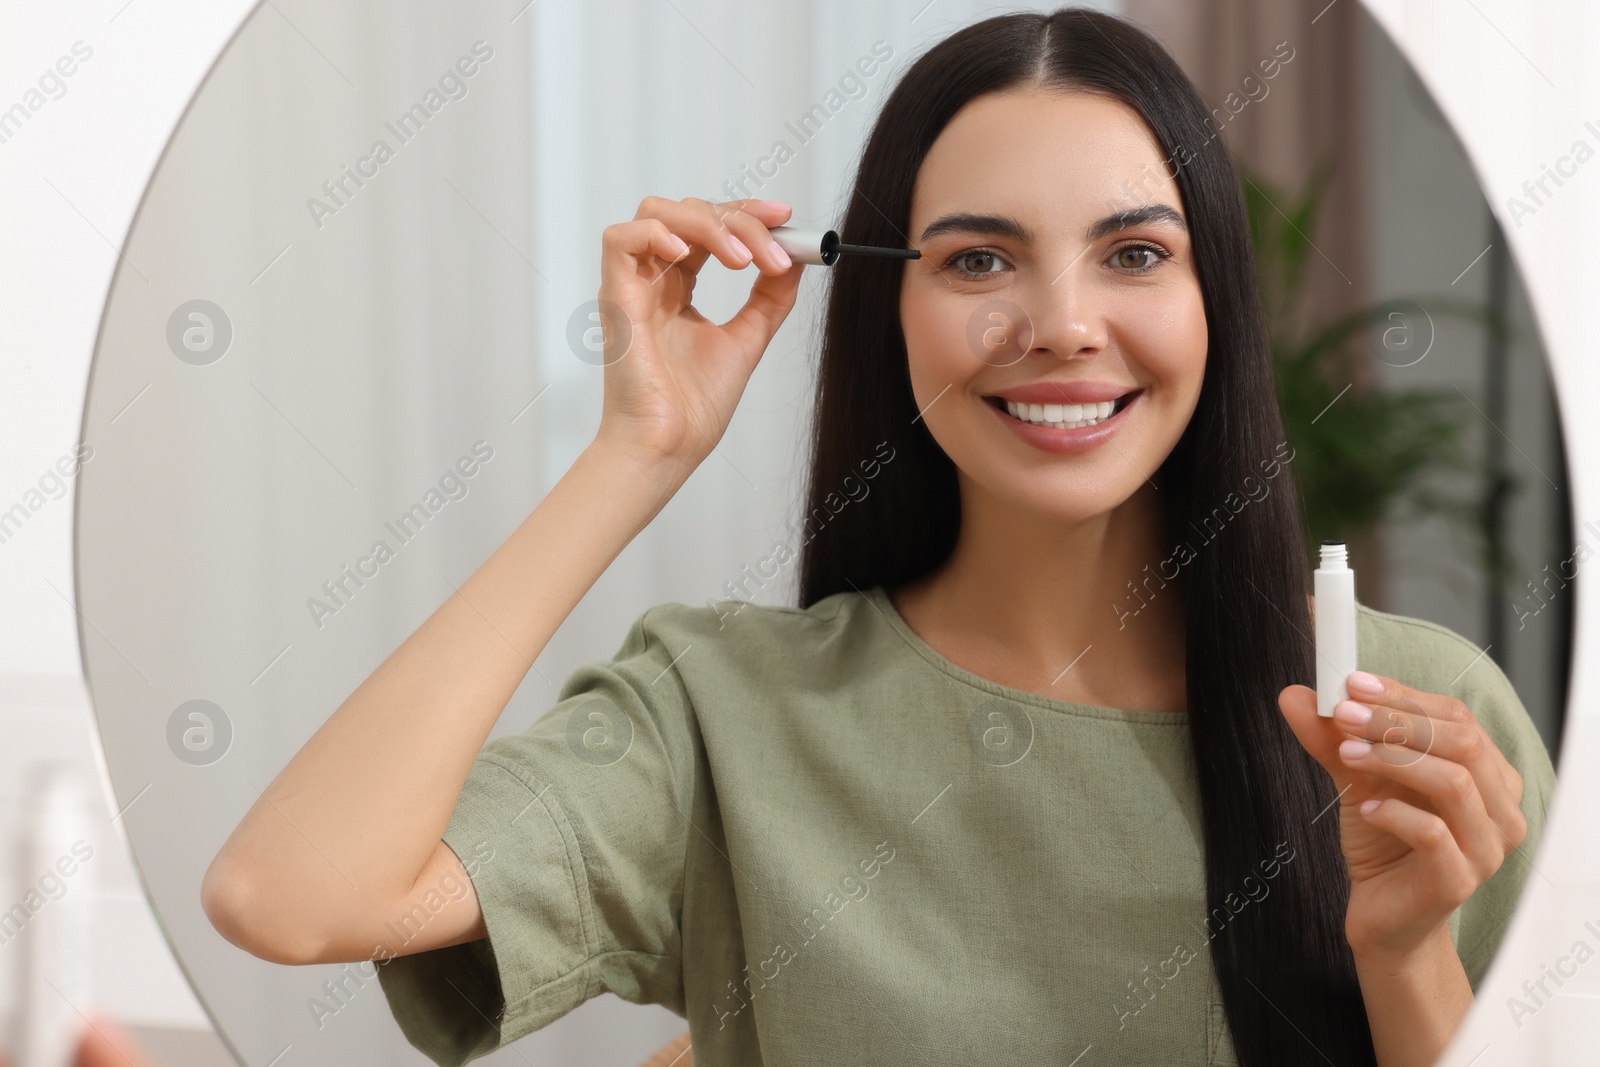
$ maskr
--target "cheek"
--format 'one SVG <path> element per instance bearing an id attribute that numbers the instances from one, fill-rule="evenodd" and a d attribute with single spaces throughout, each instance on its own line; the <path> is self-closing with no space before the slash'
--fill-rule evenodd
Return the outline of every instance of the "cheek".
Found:
<path id="1" fill-rule="evenodd" d="M 1136 351 L 1139 359 L 1174 404 L 1192 404 L 1197 397 L 1203 379 L 1209 341 L 1202 297 L 1196 289 L 1162 302 L 1159 308 L 1142 307 L 1140 314 L 1128 318 L 1124 337 Z"/>
<path id="2" fill-rule="evenodd" d="M 975 305 L 968 301 L 952 299 L 950 295 L 927 287 L 908 284 L 901 290 L 900 313 L 914 394 L 920 407 L 930 401 L 942 390 L 953 383 L 957 385 L 974 376 L 983 365 L 968 349 L 967 340 L 970 318 Z"/>

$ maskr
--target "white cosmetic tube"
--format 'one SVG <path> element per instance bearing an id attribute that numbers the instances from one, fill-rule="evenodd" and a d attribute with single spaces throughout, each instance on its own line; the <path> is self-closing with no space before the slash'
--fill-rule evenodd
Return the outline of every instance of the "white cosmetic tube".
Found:
<path id="1" fill-rule="evenodd" d="M 769 230 L 771 237 L 789 255 L 791 262 L 830 266 L 836 263 L 844 253 L 866 256 L 911 260 L 920 258 L 920 250 L 887 246 L 843 244 L 835 230 L 800 229 L 779 225 Z"/>
<path id="2" fill-rule="evenodd" d="M 1314 572 L 1314 587 L 1317 711 L 1319 716 L 1332 717 L 1336 703 L 1350 698 L 1345 681 L 1348 674 L 1357 669 L 1356 608 L 1353 570 L 1348 566 L 1346 544 L 1337 540 L 1324 540 L 1320 547 L 1320 565 Z"/>
<path id="3" fill-rule="evenodd" d="M 769 229 L 773 239 L 790 257 L 792 262 L 817 265 L 831 265 L 839 258 L 835 248 L 839 242 L 838 234 L 832 230 L 813 230 L 780 226 Z"/>

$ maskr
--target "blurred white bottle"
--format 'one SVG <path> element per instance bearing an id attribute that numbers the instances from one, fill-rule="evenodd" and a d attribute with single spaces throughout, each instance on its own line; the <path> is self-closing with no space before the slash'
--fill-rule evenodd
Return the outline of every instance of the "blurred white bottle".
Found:
<path id="1" fill-rule="evenodd" d="M 1349 698 L 1346 682 L 1347 675 L 1357 669 L 1356 612 L 1353 570 L 1348 566 L 1346 544 L 1337 540 L 1324 540 L 1320 547 L 1320 565 L 1314 572 L 1314 591 L 1317 707 L 1319 716 L 1331 717 L 1336 703 Z"/>
<path id="2" fill-rule="evenodd" d="M 17 828 L 19 840 L 18 905 L 27 914 L 19 933 L 21 951 L 13 957 L 18 960 L 19 1034 L 19 1067 L 71 1067 L 91 1006 L 92 921 L 95 897 L 92 865 L 84 863 L 93 855 L 86 785 L 69 765 L 47 764 L 35 768 L 30 778 L 23 825 Z M 11 922 L 23 917 L 14 906 Z"/>

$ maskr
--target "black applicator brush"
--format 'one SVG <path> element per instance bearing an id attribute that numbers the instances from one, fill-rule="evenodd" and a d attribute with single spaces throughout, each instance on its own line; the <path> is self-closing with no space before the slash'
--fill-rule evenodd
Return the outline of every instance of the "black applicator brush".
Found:
<path id="1" fill-rule="evenodd" d="M 919 250 L 848 244 L 840 243 L 838 234 L 832 230 L 811 230 L 781 226 L 770 229 L 771 236 L 789 255 L 793 262 L 832 266 L 843 253 L 905 259 L 918 259 L 921 255 Z"/>

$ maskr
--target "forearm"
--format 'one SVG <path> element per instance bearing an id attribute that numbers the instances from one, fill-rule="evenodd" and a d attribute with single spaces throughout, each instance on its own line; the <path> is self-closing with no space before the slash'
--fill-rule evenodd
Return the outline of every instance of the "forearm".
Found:
<path id="1" fill-rule="evenodd" d="M 1432 1067 L 1448 1045 L 1473 1002 L 1473 992 L 1446 926 L 1441 925 L 1428 941 L 1404 959 L 1355 953 L 1355 963 L 1379 1067 Z"/>
<path id="2" fill-rule="evenodd" d="M 508 539 L 353 691 L 274 779 L 232 833 L 208 871 L 202 895 L 213 921 L 230 939 L 294 958 L 314 950 L 331 932 L 375 914 L 410 890 L 436 848 L 472 764 L 499 715 L 549 639 L 604 570 L 657 513 L 685 477 L 678 468 L 637 459 L 627 450 L 597 442 L 587 449 Z"/>

